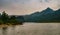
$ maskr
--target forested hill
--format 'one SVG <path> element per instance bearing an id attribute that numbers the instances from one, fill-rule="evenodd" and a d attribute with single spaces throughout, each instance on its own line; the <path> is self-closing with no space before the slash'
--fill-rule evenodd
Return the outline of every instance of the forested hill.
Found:
<path id="1" fill-rule="evenodd" d="M 24 17 L 26 22 L 60 22 L 60 9 L 59 9 L 55 11 L 50 8 L 48 8 L 40 12 L 36 12 L 29 15 L 27 15 Z"/>

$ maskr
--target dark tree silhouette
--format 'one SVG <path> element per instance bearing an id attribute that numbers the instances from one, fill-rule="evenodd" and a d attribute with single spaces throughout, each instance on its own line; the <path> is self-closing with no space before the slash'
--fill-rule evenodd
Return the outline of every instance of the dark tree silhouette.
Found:
<path id="1" fill-rule="evenodd" d="M 5 11 L 3 11 L 1 17 L 2 20 L 5 25 L 7 23 L 9 18 L 8 14 L 5 13 Z"/>
<path id="2" fill-rule="evenodd" d="M 16 24 L 17 22 L 16 17 L 15 16 L 11 16 L 9 20 L 11 20 L 9 22 L 13 24 Z"/>
<path id="3" fill-rule="evenodd" d="M 15 15 L 13 16 L 14 15 L 9 16 L 7 13 L 6 14 L 4 10 L 1 15 L 0 13 L 0 24 L 8 24 L 9 26 L 9 24 L 13 25 L 17 25 L 18 24 L 23 25 L 21 24 L 25 21 L 24 20 L 23 16 L 16 17 Z"/>
<path id="4" fill-rule="evenodd" d="M 19 16 L 18 15 L 17 20 L 19 24 L 23 24 L 24 21 L 25 23 L 24 17 L 23 16 Z"/>

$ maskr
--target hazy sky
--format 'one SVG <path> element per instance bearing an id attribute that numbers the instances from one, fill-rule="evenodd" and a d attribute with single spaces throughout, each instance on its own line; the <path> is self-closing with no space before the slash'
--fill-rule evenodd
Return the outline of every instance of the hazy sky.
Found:
<path id="1" fill-rule="evenodd" d="M 49 7 L 55 10 L 56 9 L 60 8 L 60 0 L 0 0 L 0 12 L 5 11 L 10 15 L 13 15 L 11 14 L 16 15 L 22 15 L 29 14 L 34 12 L 43 10 L 47 8 L 48 7 Z"/>

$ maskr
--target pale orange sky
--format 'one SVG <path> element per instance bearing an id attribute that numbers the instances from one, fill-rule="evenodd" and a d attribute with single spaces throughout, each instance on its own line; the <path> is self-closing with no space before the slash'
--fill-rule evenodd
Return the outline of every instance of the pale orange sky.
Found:
<path id="1" fill-rule="evenodd" d="M 5 3 L 6 5 L 3 4 L 4 6 L 0 7 L 0 12 L 5 11 L 10 15 L 26 15 L 26 14 L 30 14 L 36 12 L 36 11 L 41 11 L 47 8 L 47 7 L 49 7 L 55 10 L 57 9 L 60 8 L 60 3 L 59 2 L 60 0 L 11 0 L 10 2 L 9 0 L 6 0 L 7 1 L 7 3 Z M 12 2 L 13 1 L 13 2 Z M 8 3 L 8 4 L 7 4 Z"/>

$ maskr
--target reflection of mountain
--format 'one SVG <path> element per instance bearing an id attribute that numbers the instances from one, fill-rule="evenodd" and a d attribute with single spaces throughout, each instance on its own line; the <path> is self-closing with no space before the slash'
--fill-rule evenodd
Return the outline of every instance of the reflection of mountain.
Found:
<path id="1" fill-rule="evenodd" d="M 56 22 L 54 21 L 59 22 L 60 20 L 60 9 L 56 11 L 51 10 L 53 9 L 48 8 L 40 12 L 36 12 L 29 15 L 27 15 L 24 17 L 26 22 Z"/>

